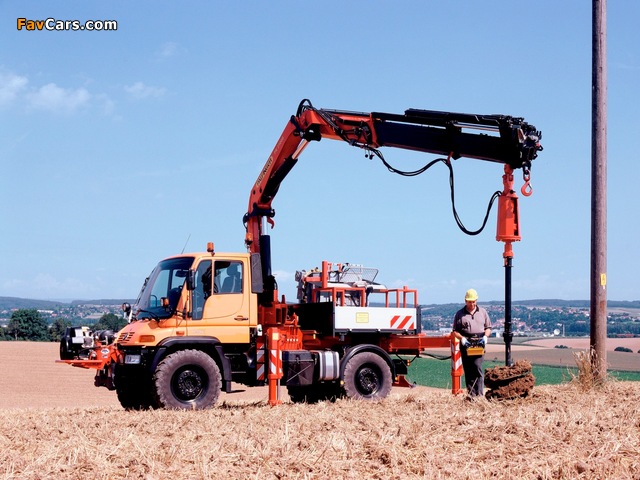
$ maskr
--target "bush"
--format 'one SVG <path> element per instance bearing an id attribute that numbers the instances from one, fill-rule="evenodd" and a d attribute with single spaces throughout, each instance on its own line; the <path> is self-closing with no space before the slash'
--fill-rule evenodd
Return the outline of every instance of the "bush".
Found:
<path id="1" fill-rule="evenodd" d="M 633 353 L 633 350 L 629 348 L 625 347 L 623 347 L 619 346 L 614 349 L 614 351 L 621 352 L 626 352 Z"/>
<path id="2" fill-rule="evenodd" d="M 606 372 L 606 366 L 603 366 L 599 360 L 595 350 L 591 349 L 586 351 L 574 352 L 573 354 L 578 370 L 578 375 L 574 376 L 572 373 L 574 385 L 575 384 L 584 391 L 588 391 L 600 387 L 605 383 L 607 375 Z M 604 372 L 601 368 L 605 368 Z"/>

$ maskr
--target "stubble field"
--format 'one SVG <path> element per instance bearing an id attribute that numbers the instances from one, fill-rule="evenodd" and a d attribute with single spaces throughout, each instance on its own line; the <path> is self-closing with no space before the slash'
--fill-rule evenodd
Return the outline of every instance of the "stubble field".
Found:
<path id="1" fill-rule="evenodd" d="M 120 408 L 113 392 L 93 387 L 92 372 L 53 363 L 58 354 L 56 344 L 0 342 L 0 479 L 173 479 L 311 479 L 344 478 L 410 479 L 419 478 L 630 479 L 640 479 L 640 420 L 636 413 L 640 396 L 640 382 L 608 382 L 599 389 L 583 391 L 578 383 L 534 388 L 531 397 L 506 402 L 468 402 L 443 390 L 425 388 L 395 389 L 387 400 L 369 403 L 345 400 L 311 405 L 284 403 L 274 408 L 266 405 L 267 389 L 251 389 L 239 394 L 222 394 L 218 408 L 198 412 L 172 411 L 127 412 Z"/>

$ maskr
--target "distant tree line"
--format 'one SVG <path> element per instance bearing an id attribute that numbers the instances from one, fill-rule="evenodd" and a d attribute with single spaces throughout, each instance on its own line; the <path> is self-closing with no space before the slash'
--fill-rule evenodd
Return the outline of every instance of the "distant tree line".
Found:
<path id="1" fill-rule="evenodd" d="M 61 317 L 56 318 L 50 326 L 37 309 L 18 309 L 13 312 L 6 327 L 0 327 L 0 340 L 11 341 L 50 341 L 59 342 L 67 327 L 74 325 L 71 321 Z M 552 331 L 560 325 L 564 326 L 564 333 L 568 336 L 579 336 L 588 335 L 590 330 L 590 322 L 585 312 L 577 311 L 537 309 L 531 309 L 515 306 L 513 310 L 513 317 L 521 319 L 531 328 L 538 331 Z M 628 335 L 640 336 L 640 322 L 620 319 L 607 325 L 607 336 Z M 117 332 L 127 324 L 125 319 L 112 313 L 105 313 L 92 328 L 93 331 L 102 330 L 110 330 Z M 451 318 L 459 306 L 450 304 L 429 308 L 429 315 L 440 315 L 445 318 Z M 423 318 L 423 328 L 430 329 L 437 327 L 431 322 Z M 498 314 L 502 312 L 494 312 L 493 314 Z"/>
<path id="2" fill-rule="evenodd" d="M 0 340 L 11 341 L 50 341 L 59 342 L 67 327 L 72 326 L 71 321 L 60 317 L 55 319 L 50 326 L 37 309 L 18 309 L 13 312 L 9 321 L 6 327 L 0 327 Z M 113 330 L 115 333 L 125 326 L 127 321 L 121 317 L 111 313 L 106 313 L 99 320 L 92 328 L 93 331 L 100 330 Z"/>

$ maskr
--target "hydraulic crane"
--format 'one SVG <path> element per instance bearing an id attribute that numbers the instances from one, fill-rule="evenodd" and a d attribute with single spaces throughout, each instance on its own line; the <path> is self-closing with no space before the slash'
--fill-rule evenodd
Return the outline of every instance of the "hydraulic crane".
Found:
<path id="1" fill-rule="evenodd" d="M 522 169 L 524 182 L 520 192 L 525 196 L 531 195 L 530 172 L 531 164 L 541 150 L 541 132 L 521 118 L 504 115 L 481 115 L 414 109 L 407 109 L 404 114 L 364 113 L 314 108 L 306 98 L 301 102 L 295 115 L 291 117 L 258 177 L 250 194 L 248 210 L 244 217 L 247 232 L 245 242 L 250 253 L 260 253 L 264 283 L 261 308 L 272 309 L 278 304 L 276 286 L 271 269 L 270 235 L 266 233 L 265 221 L 273 226 L 275 213 L 272 204 L 282 182 L 294 166 L 309 143 L 323 139 L 340 140 L 365 150 L 370 157 L 378 156 L 390 170 L 401 173 L 386 162 L 379 147 L 393 147 L 445 156 L 451 172 L 450 160 L 465 157 L 504 164 L 503 188 L 498 197 L 498 215 L 496 240 L 504 242 L 505 290 L 505 326 L 506 364 L 511 365 L 510 343 L 512 338 L 511 327 L 511 271 L 513 255 L 512 242 L 521 240 L 518 197 L 514 189 L 514 170 Z M 431 162 L 422 169 L 407 174 L 415 175 L 423 172 L 435 162 Z"/>
<path id="2" fill-rule="evenodd" d="M 339 140 L 364 150 L 370 158 L 377 157 L 392 171 L 405 175 L 418 175 L 437 162 L 444 161 L 452 174 L 451 160 L 463 157 L 504 164 L 503 192 L 497 192 L 499 215 L 496 239 L 505 243 L 505 266 L 511 267 L 512 243 L 521 239 L 517 196 L 513 188 L 513 172 L 522 168 L 524 178 L 523 195 L 530 195 L 530 166 L 540 150 L 541 133 L 521 118 L 502 115 L 478 115 L 411 109 L 402 114 L 362 113 L 314 108 L 308 100 L 303 100 L 285 127 L 250 192 L 248 211 L 244 216 L 246 253 L 217 252 L 211 242 L 206 252 L 184 253 L 161 260 L 145 281 L 134 305 L 122 305 L 130 323 L 117 333 L 101 332 L 78 353 L 61 350 L 61 361 L 80 367 L 96 369 L 95 385 L 115 390 L 123 407 L 133 409 L 168 407 L 190 409 L 207 408 L 215 404 L 221 391 L 233 393 L 232 381 L 250 386 L 269 385 L 269 404 L 279 404 L 279 386 L 283 381 L 293 402 L 312 401 L 343 396 L 368 400 L 387 397 L 393 385 L 407 386 L 407 355 L 419 356 L 425 348 L 450 347 L 452 352 L 452 392 L 459 393 L 461 369 L 455 361 L 458 343 L 454 336 L 430 337 L 422 333 L 417 292 L 406 287 L 391 290 L 374 281 L 377 271 L 356 265 L 323 263 L 322 271 L 298 272 L 300 303 L 287 303 L 283 296 L 280 300 L 272 269 L 269 224 L 273 227 L 275 212 L 272 205 L 280 186 L 310 142 L 326 139 Z M 384 146 L 442 155 L 415 172 L 401 172 L 387 163 L 381 151 Z M 385 302 L 369 302 L 369 295 L 382 294 Z"/>

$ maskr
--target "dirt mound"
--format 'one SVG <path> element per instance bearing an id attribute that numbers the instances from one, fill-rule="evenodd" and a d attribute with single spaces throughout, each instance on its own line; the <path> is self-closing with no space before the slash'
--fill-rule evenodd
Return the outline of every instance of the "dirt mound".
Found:
<path id="1" fill-rule="evenodd" d="M 485 385 L 490 389 L 486 394 L 486 398 L 499 400 L 526 397 L 529 395 L 535 383 L 535 378 L 532 372 L 532 364 L 524 359 L 516 362 L 513 366 L 508 366 L 496 367 L 486 370 L 485 375 Z"/>

